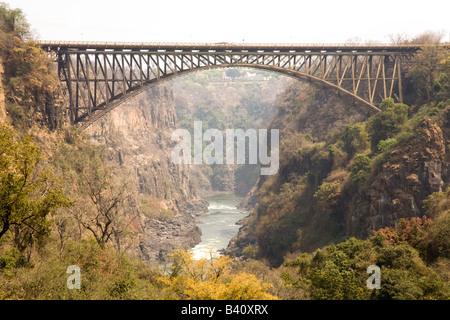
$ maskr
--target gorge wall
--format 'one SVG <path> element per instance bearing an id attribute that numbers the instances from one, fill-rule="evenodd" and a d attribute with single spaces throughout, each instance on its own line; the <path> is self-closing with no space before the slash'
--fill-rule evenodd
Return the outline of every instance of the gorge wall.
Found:
<path id="1" fill-rule="evenodd" d="M 426 213 L 423 203 L 434 192 L 444 191 L 450 180 L 450 110 L 446 109 L 427 115 L 426 106 L 422 114 L 416 116 L 409 130 L 405 125 L 403 133 L 408 137 L 387 152 L 381 154 L 373 153 L 367 145 L 352 145 L 360 149 L 354 154 L 347 154 L 344 147 L 343 134 L 347 125 L 359 123 L 362 133 L 370 115 L 354 107 L 331 92 L 318 90 L 302 83 L 293 83 L 277 101 L 278 114 L 272 123 L 272 127 L 281 129 L 280 142 L 280 167 L 278 175 L 271 177 L 263 177 L 242 204 L 253 213 L 245 220 L 237 236 L 231 242 L 225 253 L 240 256 L 245 248 L 247 253 L 258 252 L 259 257 L 268 259 L 275 265 L 282 262 L 285 254 L 296 251 L 309 252 L 333 242 L 337 243 L 350 236 L 365 238 L 380 228 L 395 226 L 400 218 L 421 217 Z M 350 179 L 354 158 L 359 152 L 371 156 L 366 181 L 357 185 Z M 321 188 L 327 198 L 321 202 L 315 193 Z"/>
<path id="2" fill-rule="evenodd" d="M 177 165 L 172 162 L 170 154 L 172 145 L 171 134 L 177 124 L 174 99 L 171 88 L 164 86 L 157 86 L 125 102 L 91 125 L 86 131 L 93 141 L 106 147 L 107 156 L 113 170 L 125 170 L 135 182 L 131 187 L 135 189 L 133 193 L 137 199 L 141 232 L 136 250 L 140 257 L 146 260 L 161 259 L 175 247 L 191 247 L 199 242 L 201 233 L 196 225 L 195 216 L 207 211 L 207 202 L 203 200 L 190 179 L 189 169 L 187 165 Z"/>
<path id="3" fill-rule="evenodd" d="M 387 160 L 371 181 L 370 185 L 358 194 L 353 196 L 347 195 L 350 200 L 347 211 L 346 224 L 346 231 L 357 236 L 366 237 L 373 231 L 386 226 L 394 226 L 400 218 L 421 217 L 426 213 L 423 207 L 423 202 L 431 193 L 444 191 L 450 182 L 450 111 L 448 110 L 440 121 L 433 121 L 427 118 L 420 122 L 415 134 L 409 142 L 392 150 Z"/>

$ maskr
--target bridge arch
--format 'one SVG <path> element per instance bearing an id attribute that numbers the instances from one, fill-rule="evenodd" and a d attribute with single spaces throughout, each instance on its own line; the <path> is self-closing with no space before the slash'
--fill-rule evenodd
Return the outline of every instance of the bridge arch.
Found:
<path id="1" fill-rule="evenodd" d="M 175 78 L 198 72 L 214 69 L 239 68 L 247 68 L 256 69 L 279 73 L 280 74 L 301 81 L 305 81 L 313 85 L 317 84 L 334 89 L 353 99 L 357 102 L 369 108 L 369 111 L 376 112 L 381 112 L 379 108 L 360 97 L 345 89 L 327 81 L 298 71 L 289 70 L 272 66 L 241 64 L 224 64 L 226 65 L 221 65 L 197 68 L 166 75 L 160 78 L 148 82 L 141 86 L 132 88 L 124 95 L 120 94 L 112 99 L 108 106 L 104 109 L 103 105 L 99 106 L 98 110 L 94 110 L 92 114 L 88 116 L 86 114 L 86 118 L 79 122 L 79 127 L 83 130 L 115 108 L 126 102 L 128 100 L 144 92 L 153 87 L 169 81 Z"/>

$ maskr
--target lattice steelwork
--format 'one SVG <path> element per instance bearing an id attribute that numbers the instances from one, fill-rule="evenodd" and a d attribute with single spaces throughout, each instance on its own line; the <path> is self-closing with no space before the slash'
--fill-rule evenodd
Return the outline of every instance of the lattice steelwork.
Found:
<path id="1" fill-rule="evenodd" d="M 214 44 L 154 44 L 64 43 L 40 42 L 41 46 L 57 53 L 60 79 L 65 83 L 69 97 L 71 123 L 80 123 L 84 128 L 127 98 L 133 96 L 162 81 L 189 72 L 213 68 L 242 67 L 260 68 L 281 73 L 317 84 L 323 84 L 346 94 L 361 102 L 375 112 L 380 110 L 375 106 L 388 97 L 393 97 L 402 102 L 401 69 L 402 63 L 409 60 L 419 48 L 408 46 L 350 46 L 260 45 L 256 44 L 238 45 L 224 43 Z"/>

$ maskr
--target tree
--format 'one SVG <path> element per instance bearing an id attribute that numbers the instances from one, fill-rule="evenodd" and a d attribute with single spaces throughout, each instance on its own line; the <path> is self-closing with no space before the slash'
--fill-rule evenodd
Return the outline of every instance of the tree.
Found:
<path id="1" fill-rule="evenodd" d="M 446 33 L 442 32 L 427 31 L 418 35 L 412 39 L 406 42 L 405 44 L 426 45 L 436 45 L 440 44 Z"/>
<path id="2" fill-rule="evenodd" d="M 347 125 L 341 139 L 344 144 L 342 148 L 351 158 L 358 150 L 363 151 L 368 146 L 367 135 L 366 133 L 360 125 Z"/>
<path id="3" fill-rule="evenodd" d="M 0 239 L 11 230 L 14 234 L 14 244 L 21 251 L 49 232 L 50 222 L 47 217 L 61 207 L 66 207 L 70 206 L 70 201 L 57 184 L 50 171 L 39 169 L 37 165 L 40 158 L 40 150 L 29 137 L 19 139 L 12 128 L 2 124 L 0 128 Z"/>
<path id="4" fill-rule="evenodd" d="M 326 210 L 337 203 L 339 196 L 341 192 L 341 184 L 342 184 L 340 180 L 336 180 L 329 182 L 323 182 L 315 193 L 314 197 L 322 210 Z"/>
<path id="5" fill-rule="evenodd" d="M 63 145 L 54 155 L 52 162 L 63 170 L 62 174 L 68 179 L 74 190 L 73 195 L 74 205 L 67 209 L 72 217 L 74 217 L 79 227 L 80 238 L 86 229 L 93 236 L 102 248 L 109 242 L 113 240 L 116 248 L 120 250 L 125 234 L 136 217 L 137 209 L 130 206 L 130 184 L 127 175 L 123 172 L 112 174 L 104 155 L 104 150 L 85 141 L 79 141 L 76 145 L 72 146 Z M 61 220 L 57 228 L 64 227 Z"/>
<path id="6" fill-rule="evenodd" d="M 12 34 L 22 39 L 30 35 L 30 26 L 25 17 L 23 13 L 20 9 L 11 9 L 8 4 L 4 3 L 5 2 L 0 2 L 0 30 L 6 33 Z"/>
<path id="7" fill-rule="evenodd" d="M 425 234 L 422 242 L 418 244 L 418 249 L 426 259 L 429 262 L 434 262 L 439 258 L 450 259 L 450 209 L 441 213 L 433 222 L 430 227 L 429 232 Z"/>
<path id="8" fill-rule="evenodd" d="M 443 59 L 440 63 L 442 67 L 441 73 L 440 74 L 438 78 L 436 79 L 432 89 L 433 89 L 433 94 L 438 101 L 445 101 L 449 99 L 450 99 L 450 55 L 448 55 L 446 59 Z"/>
<path id="9" fill-rule="evenodd" d="M 407 105 L 395 103 L 391 97 L 383 101 L 380 107 L 381 111 L 375 115 L 368 119 L 366 127 L 370 138 L 372 151 L 379 151 L 378 148 L 380 141 L 392 138 L 401 131 L 402 126 L 406 121 L 408 117 L 408 111 L 409 107 Z"/>
<path id="10" fill-rule="evenodd" d="M 362 240 L 351 238 L 336 245 L 332 244 L 318 250 L 312 254 L 304 254 L 292 260 L 286 260 L 284 267 L 283 279 L 288 284 L 296 288 L 301 288 L 307 291 L 313 299 L 443 299 L 448 299 L 449 293 L 445 278 L 440 276 L 438 270 L 427 265 L 421 258 L 418 251 L 407 243 L 394 243 L 379 239 L 384 237 L 382 232 L 377 232 L 370 239 Z M 381 268 L 381 287 L 377 290 L 368 290 L 367 285 L 368 276 L 367 271 L 369 265 L 375 265 Z M 448 232 L 448 217 L 440 226 Z M 442 255 L 448 247 L 448 240 L 446 246 L 440 246 Z M 405 228 L 408 238 L 412 233 L 412 229 Z M 440 228 L 439 237 L 448 239 Z M 446 244 L 444 239 L 439 245 Z M 412 226 L 408 222 L 405 227 Z M 424 231 L 426 236 L 429 231 Z M 296 270 L 290 270 L 293 266 Z"/>
<path id="11" fill-rule="evenodd" d="M 360 154 L 356 156 L 352 165 L 350 177 L 351 181 L 357 184 L 361 181 L 365 180 L 369 172 L 370 168 L 370 163 L 371 163 L 370 159 L 367 155 L 361 154 Z"/>
<path id="12" fill-rule="evenodd" d="M 425 235 L 422 242 L 418 243 L 419 250 L 426 258 L 429 262 L 434 261 L 440 257 L 450 258 L 450 187 L 447 187 L 445 191 L 441 192 L 436 192 L 432 194 L 423 202 L 426 213 L 434 219 L 428 231 Z"/>
<path id="13" fill-rule="evenodd" d="M 311 291 L 313 299 L 324 300 L 352 300 L 367 299 L 368 293 L 366 289 L 361 284 L 361 280 L 356 272 L 347 264 L 346 257 L 340 253 L 341 258 L 345 260 L 345 266 L 341 266 L 333 261 L 326 261 L 324 268 L 313 268 L 310 272 L 308 277 L 312 284 Z"/>
<path id="14" fill-rule="evenodd" d="M 28 128 L 31 124 L 39 121 L 53 129 L 59 127 L 63 119 L 62 96 L 59 79 L 54 67 L 55 56 L 44 51 L 33 41 L 25 41 L 30 34 L 28 24 L 20 9 L 10 9 L 8 5 L 0 2 L 0 57 L 3 62 L 4 70 L 4 77 L 3 81 L 7 103 L 6 108 L 14 126 Z"/>
<path id="15" fill-rule="evenodd" d="M 380 232 L 388 243 L 392 245 L 407 244 L 411 245 L 412 247 L 417 248 L 417 246 L 423 239 L 425 235 L 429 230 L 431 226 L 431 220 L 423 216 L 422 218 L 414 217 L 407 219 L 400 219 L 395 227 L 386 227 L 379 230 L 378 232 Z"/>
<path id="16" fill-rule="evenodd" d="M 120 251 L 120 236 L 126 229 L 131 221 L 126 222 L 124 209 L 127 198 L 128 185 L 126 183 L 119 185 L 112 182 L 109 177 L 104 180 L 97 180 L 88 174 L 83 175 L 86 179 L 84 184 L 85 188 L 85 193 L 90 201 L 84 208 L 85 210 L 79 211 L 76 216 L 81 225 L 92 233 L 99 245 L 103 248 L 107 242 L 114 239 Z"/>
<path id="17" fill-rule="evenodd" d="M 177 250 L 171 256 L 173 262 L 170 275 L 165 277 L 158 278 L 166 287 L 164 289 L 169 299 L 208 300 L 248 300 L 252 299 L 265 300 L 272 300 L 277 298 L 266 291 L 271 287 L 267 284 L 261 283 L 254 275 L 243 272 L 236 274 L 232 274 L 230 266 L 234 263 L 229 256 L 223 256 L 216 258 L 195 260 L 191 253 L 181 250 Z"/>
<path id="18" fill-rule="evenodd" d="M 448 186 L 445 191 L 441 192 L 435 192 L 429 195 L 427 199 L 423 201 L 423 206 L 428 216 L 434 218 L 438 216 L 441 213 L 445 211 L 450 211 L 450 186 Z"/>
<path id="19" fill-rule="evenodd" d="M 316 251 L 314 254 L 304 254 L 294 260 L 287 260 L 284 265 L 287 266 L 293 266 L 298 268 L 295 276 L 285 275 L 285 278 L 292 283 L 294 287 L 304 287 L 309 293 L 313 299 L 340 300 L 349 300 L 368 299 L 370 295 L 370 290 L 366 287 L 367 273 L 366 274 L 367 266 L 373 263 L 370 250 L 370 245 L 367 241 L 354 238 L 349 239 L 336 245 L 332 244 Z M 296 280 L 297 275 L 301 278 Z"/>
<path id="20" fill-rule="evenodd" d="M 448 298 L 448 292 L 442 279 L 430 268 L 425 263 L 420 257 L 418 251 L 409 245 L 404 244 L 398 245 L 390 245 L 382 247 L 378 250 L 376 262 L 375 264 L 381 268 L 382 280 L 381 290 L 377 294 L 377 299 L 413 300 L 411 299 L 444 299 Z"/>
<path id="21" fill-rule="evenodd" d="M 448 56 L 448 51 L 441 47 L 430 45 L 421 48 L 414 56 L 414 66 L 409 72 L 409 76 L 414 86 L 417 96 L 424 97 L 429 101 L 432 97 L 432 91 L 435 81 L 439 76 L 445 65 L 441 63 Z"/>

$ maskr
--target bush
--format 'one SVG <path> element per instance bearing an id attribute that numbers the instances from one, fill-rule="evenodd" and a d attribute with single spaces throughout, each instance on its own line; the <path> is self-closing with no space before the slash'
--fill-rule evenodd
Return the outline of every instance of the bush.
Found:
<path id="1" fill-rule="evenodd" d="M 355 158 L 352 165 L 350 177 L 351 181 L 355 184 L 359 184 L 361 181 L 365 181 L 367 177 L 370 170 L 371 165 L 371 161 L 369 157 L 368 156 L 363 154 L 358 154 Z"/>
<path id="2" fill-rule="evenodd" d="M 445 191 L 443 192 L 436 192 L 430 195 L 429 195 L 427 199 L 423 201 L 423 206 L 426 211 L 427 215 L 432 218 L 437 216 L 442 212 L 450 210 L 450 187 L 447 187 Z"/>
<path id="3" fill-rule="evenodd" d="M 344 133 L 341 139 L 343 141 L 343 145 L 342 149 L 347 153 L 350 159 L 357 151 L 363 151 L 367 148 L 368 144 L 368 139 L 367 134 L 360 125 L 348 125 L 345 129 Z"/>
<path id="4" fill-rule="evenodd" d="M 250 259 L 256 259 L 258 255 L 258 251 L 259 251 L 257 246 L 253 245 L 248 245 L 242 250 L 242 254 L 245 258 Z"/>
<path id="5" fill-rule="evenodd" d="M 398 141 L 394 138 L 388 138 L 390 139 L 383 140 L 379 142 L 377 149 L 382 153 L 387 153 L 394 147 L 398 144 Z"/>
<path id="6" fill-rule="evenodd" d="M 395 137 L 401 130 L 402 126 L 406 121 L 408 117 L 408 111 L 409 107 L 407 105 L 394 103 L 394 99 L 390 98 L 383 101 L 380 107 L 382 111 L 379 113 L 371 117 L 367 122 L 367 130 L 369 134 L 371 143 L 371 148 L 373 152 L 379 151 L 378 148 L 380 141 Z"/>
<path id="7" fill-rule="evenodd" d="M 328 182 L 323 182 L 315 193 L 314 197 L 317 201 L 320 207 L 325 210 L 336 203 L 337 202 L 337 198 L 339 195 L 341 191 L 341 181 L 339 180 L 334 180 L 336 181 Z"/>
<path id="8" fill-rule="evenodd" d="M 418 246 L 418 247 L 422 254 L 428 262 L 434 262 L 439 258 L 443 258 L 450 259 L 450 211 L 448 210 L 441 213 L 433 222 L 428 233 L 424 237 L 422 242 Z"/>
<path id="9" fill-rule="evenodd" d="M 411 299 L 448 299 L 449 293 L 447 271 L 438 272 L 437 267 L 449 269 L 448 259 L 443 260 L 442 254 L 435 269 L 426 265 L 425 261 L 421 259 L 419 252 L 407 243 L 395 244 L 386 241 L 382 232 L 378 232 L 369 239 L 362 240 L 351 238 L 336 245 L 330 245 L 318 250 L 312 254 L 303 254 L 284 263 L 282 276 L 287 286 L 304 290 L 312 299 L 371 299 L 375 300 L 380 299 L 402 300 Z M 369 290 L 366 285 L 368 277 L 367 269 L 370 264 L 380 266 L 381 288 L 376 290 Z"/>
<path id="10" fill-rule="evenodd" d="M 7 251 L 1 255 L 0 256 L 0 271 L 4 273 L 7 277 L 13 277 L 14 275 L 14 269 L 19 266 L 21 258 L 21 254 L 20 253 L 16 248 L 12 248 L 12 249 Z"/>

